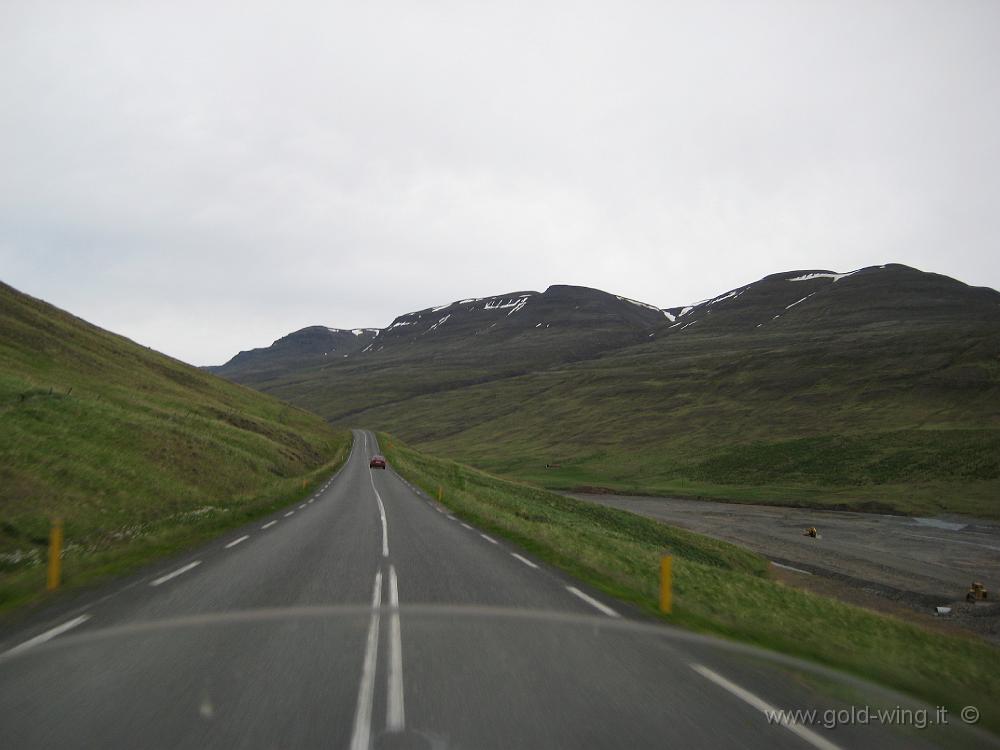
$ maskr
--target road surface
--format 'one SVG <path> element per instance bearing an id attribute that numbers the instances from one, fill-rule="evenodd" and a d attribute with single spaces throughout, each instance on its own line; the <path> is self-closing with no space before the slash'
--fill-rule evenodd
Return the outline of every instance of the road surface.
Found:
<path id="1" fill-rule="evenodd" d="M 331 747 L 335 748 L 650 747 L 834 748 L 934 746 L 937 731 L 870 725 L 824 726 L 823 719 L 789 726 L 768 722 L 767 709 L 845 710 L 844 688 L 787 663 L 645 622 L 627 608 L 542 564 L 523 550 L 470 527 L 389 471 L 369 470 L 368 459 L 378 450 L 373 434 L 358 430 L 347 464 L 311 498 L 73 604 L 48 612 L 16 630 L 0 633 L 0 745 L 13 748 Z M 851 682 L 855 705 L 868 690 Z"/>

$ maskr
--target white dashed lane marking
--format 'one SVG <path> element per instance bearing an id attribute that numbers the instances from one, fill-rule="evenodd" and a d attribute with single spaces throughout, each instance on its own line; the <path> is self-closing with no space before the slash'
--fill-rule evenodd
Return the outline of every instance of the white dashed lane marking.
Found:
<path id="1" fill-rule="evenodd" d="M 228 549 L 236 546 L 249 538 L 249 535 L 245 535 L 225 545 L 225 548 Z"/>
<path id="2" fill-rule="evenodd" d="M 516 553 L 511 553 L 511 556 L 518 560 L 524 564 L 534 569 L 538 569 L 538 566 L 533 562 Z"/>
<path id="3" fill-rule="evenodd" d="M 173 571 L 152 581 L 150 585 L 153 586 L 158 586 L 166 582 L 191 570 L 201 564 L 201 560 L 197 560 Z"/>
<path id="4" fill-rule="evenodd" d="M 5 654 L 9 655 L 22 652 L 32 647 L 43 643 L 85 622 L 90 619 L 90 615 L 83 614 L 51 629 L 20 644 L 8 650 Z"/>
<path id="5" fill-rule="evenodd" d="M 579 598 L 608 616 L 615 617 L 622 617 L 615 610 L 608 606 L 584 593 L 575 587 L 567 585 L 566 590 L 575 596 Z"/>

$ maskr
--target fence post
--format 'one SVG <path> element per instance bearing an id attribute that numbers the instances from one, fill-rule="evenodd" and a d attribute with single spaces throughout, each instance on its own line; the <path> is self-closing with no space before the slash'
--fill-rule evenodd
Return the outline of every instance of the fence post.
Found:
<path id="1" fill-rule="evenodd" d="M 63 522 L 61 518 L 54 518 L 50 533 L 50 540 L 48 558 L 48 567 L 47 590 L 52 591 L 58 589 L 61 582 L 61 555 L 63 544 Z"/>

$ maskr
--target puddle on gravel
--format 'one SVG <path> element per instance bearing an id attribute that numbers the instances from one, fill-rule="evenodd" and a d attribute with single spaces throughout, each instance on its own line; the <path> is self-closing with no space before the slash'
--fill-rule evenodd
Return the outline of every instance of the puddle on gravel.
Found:
<path id="1" fill-rule="evenodd" d="M 958 531 L 966 528 L 968 524 L 951 522 L 933 518 L 915 518 L 914 520 L 918 525 L 953 531 Z"/>

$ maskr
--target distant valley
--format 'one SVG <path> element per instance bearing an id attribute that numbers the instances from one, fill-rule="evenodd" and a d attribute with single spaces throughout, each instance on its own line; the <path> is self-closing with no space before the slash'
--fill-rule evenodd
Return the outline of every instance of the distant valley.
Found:
<path id="1" fill-rule="evenodd" d="M 664 308 L 585 287 L 559 286 L 455 302 L 400 315 L 388 327 L 345 330 L 315 326 L 289 334 L 268 347 L 240 353 L 213 372 L 312 410 L 336 425 L 359 425 L 388 431 L 423 448 L 511 476 L 559 488 L 592 488 L 901 512 L 962 511 L 995 516 L 1000 473 L 1000 293 L 895 263 L 844 273 L 810 268 L 774 274 L 695 304 Z"/>

